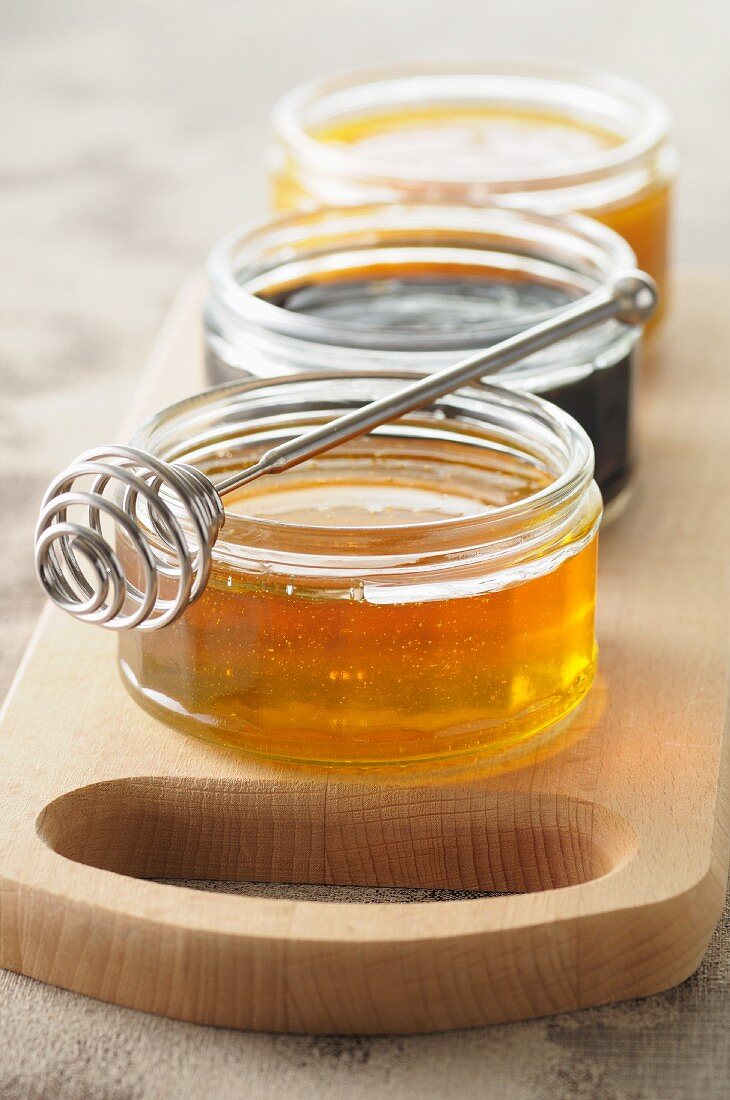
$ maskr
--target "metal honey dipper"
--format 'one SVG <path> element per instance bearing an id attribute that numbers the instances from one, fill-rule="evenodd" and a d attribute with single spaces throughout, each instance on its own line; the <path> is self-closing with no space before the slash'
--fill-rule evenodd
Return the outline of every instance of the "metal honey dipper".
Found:
<path id="1" fill-rule="evenodd" d="M 612 317 L 628 326 L 643 323 L 654 314 L 658 295 L 652 278 L 636 269 L 618 276 L 609 288 L 593 293 L 537 324 L 443 370 L 421 378 L 399 390 L 266 451 L 254 465 L 215 484 L 201 471 L 186 463 L 168 463 L 144 451 L 116 444 L 86 451 L 51 483 L 43 499 L 35 537 L 35 563 L 40 582 L 53 603 L 76 618 L 115 630 L 161 628 L 173 622 L 205 590 L 211 567 L 212 549 L 226 520 L 222 497 L 265 474 L 281 472 L 423 406 L 473 380 L 496 373 L 538 351 Z M 129 581 L 114 547 L 102 531 L 102 516 L 121 530 L 139 557 L 142 588 Z M 140 503 L 160 544 L 157 553 L 140 522 Z M 87 511 L 86 523 L 69 520 L 68 509 L 80 506 Z M 160 597 L 161 577 L 177 586 L 173 598 Z M 94 478 L 87 491 L 74 486 L 79 480 Z M 107 492 L 111 485 L 116 488 L 117 500 Z"/>

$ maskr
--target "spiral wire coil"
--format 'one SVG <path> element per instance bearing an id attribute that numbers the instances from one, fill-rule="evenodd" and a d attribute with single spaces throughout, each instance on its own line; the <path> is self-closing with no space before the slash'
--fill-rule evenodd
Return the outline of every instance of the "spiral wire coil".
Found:
<path id="1" fill-rule="evenodd" d="M 199 469 L 180 463 L 167 463 L 143 451 L 125 446 L 110 446 L 85 452 L 52 482 L 43 499 L 36 532 L 35 566 L 42 585 L 53 604 L 81 620 L 116 630 L 156 630 L 173 622 L 203 591 L 209 577 L 213 547 L 224 521 L 224 509 L 216 488 Z M 115 527 L 115 546 L 102 529 L 102 517 Z M 119 553 L 119 535 L 125 542 L 124 565 Z"/>

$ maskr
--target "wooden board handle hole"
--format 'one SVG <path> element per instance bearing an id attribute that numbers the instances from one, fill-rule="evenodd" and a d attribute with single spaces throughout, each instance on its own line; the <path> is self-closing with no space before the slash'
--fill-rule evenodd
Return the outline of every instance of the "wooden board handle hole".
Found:
<path id="1" fill-rule="evenodd" d="M 637 849 L 631 826 L 616 813 L 591 802 L 552 793 L 424 788 L 414 802 L 414 792 L 347 784 L 330 786 L 325 799 L 321 791 L 288 781 L 261 783 L 143 777 L 116 780 L 74 789 L 47 805 L 37 820 L 38 835 L 56 852 L 72 861 L 138 878 L 224 880 L 276 883 L 395 887 L 496 892 L 528 892 L 572 886 L 602 877 L 628 862 Z"/>

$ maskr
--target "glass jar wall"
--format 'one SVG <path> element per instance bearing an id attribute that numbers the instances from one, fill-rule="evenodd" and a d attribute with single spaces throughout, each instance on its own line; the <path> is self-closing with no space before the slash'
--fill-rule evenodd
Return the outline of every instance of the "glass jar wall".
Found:
<path id="1" fill-rule="evenodd" d="M 288 472 L 258 480 L 226 500 L 226 523 L 213 552 L 212 573 L 204 594 L 174 624 L 158 632 L 130 631 L 119 636 L 123 680 L 140 703 L 176 727 L 265 757 L 322 764 L 374 764 L 441 759 L 476 753 L 503 758 L 568 718 L 590 687 L 595 671 L 594 617 L 597 531 L 601 497 L 592 478 L 592 448 L 584 432 L 568 415 L 532 396 L 483 385 L 470 387 Z M 266 447 L 394 390 L 407 374 L 359 375 L 341 372 L 245 382 L 208 391 L 160 413 L 137 433 L 134 443 L 166 459 L 190 462 L 214 479 L 250 464 Z"/>
<path id="2" fill-rule="evenodd" d="M 576 216 L 558 218 L 492 208 L 480 209 L 411 203 L 328 209 L 289 215 L 233 231 L 214 248 L 209 261 L 210 290 L 205 312 L 208 376 L 213 383 L 249 376 L 262 377 L 320 369 L 378 370 L 383 369 L 436 370 L 529 326 L 583 295 L 607 285 L 619 271 L 634 266 L 635 258 L 624 240 L 596 222 Z M 633 386 L 640 330 L 611 321 L 533 356 L 502 376 L 513 387 L 536 392 L 568 410 L 590 434 L 596 453 L 596 478 L 607 503 L 617 500 L 629 483 L 633 464 Z"/>
<path id="3" fill-rule="evenodd" d="M 274 143 L 269 154 L 274 206 L 282 210 L 314 202 L 330 205 L 399 200 L 442 201 L 476 204 L 492 203 L 549 213 L 582 212 L 597 218 L 623 235 L 637 254 L 639 265 L 656 279 L 663 296 L 666 291 L 671 190 L 678 158 L 669 138 L 669 118 L 660 100 L 639 85 L 604 73 L 573 66 L 492 64 L 484 67 L 413 67 L 367 70 L 321 79 L 293 90 L 281 100 L 273 114 Z"/>

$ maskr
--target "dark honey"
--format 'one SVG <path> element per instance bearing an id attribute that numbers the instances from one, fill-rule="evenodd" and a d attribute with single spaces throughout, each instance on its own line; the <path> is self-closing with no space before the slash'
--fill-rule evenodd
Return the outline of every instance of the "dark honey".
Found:
<path id="1" fill-rule="evenodd" d="M 442 346 L 445 339 L 453 339 L 453 360 L 529 325 L 546 311 L 558 309 L 576 298 L 562 287 L 545 283 L 461 273 L 425 273 L 416 265 L 396 272 L 386 267 L 370 269 L 366 277 L 352 278 L 337 276 L 279 288 L 264 297 L 278 307 L 348 328 L 360 340 L 387 333 L 418 336 L 420 342 L 429 335 Z M 595 477 L 607 505 L 627 486 L 632 470 L 632 394 L 635 352 L 631 351 L 613 361 L 581 369 L 552 372 L 558 380 L 553 383 L 539 371 L 536 386 L 517 371 L 503 377 L 506 381 L 531 390 L 569 412 L 584 428 L 593 442 L 595 453 Z M 407 365 L 418 369 L 411 351 Z"/>

